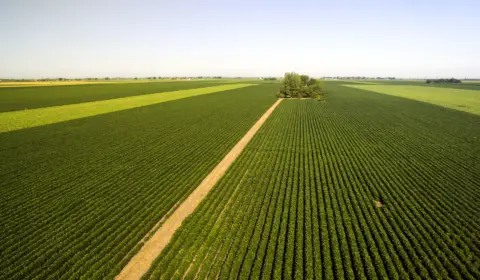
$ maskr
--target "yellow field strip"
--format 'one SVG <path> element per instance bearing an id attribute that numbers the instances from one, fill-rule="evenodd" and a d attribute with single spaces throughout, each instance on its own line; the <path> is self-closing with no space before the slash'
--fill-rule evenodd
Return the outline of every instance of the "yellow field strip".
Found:
<path id="1" fill-rule="evenodd" d="M 48 82 L 44 81 L 32 82 L 0 82 L 0 88 L 23 87 L 28 87 L 49 86 L 57 86 L 80 85 L 84 85 L 107 84 L 112 84 L 135 83 L 151 83 L 174 82 L 183 82 L 196 81 L 194 80 L 184 80 L 163 79 L 159 80 L 112 80 L 106 81 L 108 80 L 98 81 L 58 81 Z"/>
<path id="2" fill-rule="evenodd" d="M 170 241 L 176 230 L 180 227 L 182 223 L 195 209 L 202 200 L 222 177 L 230 166 L 239 155 L 275 109 L 283 99 L 278 99 L 264 114 L 222 160 L 204 179 L 200 184 L 180 205 L 166 220 L 150 239 L 146 242 L 138 253 L 129 262 L 115 279 L 118 280 L 125 280 L 140 279 L 148 270 L 152 263 Z"/>
<path id="3" fill-rule="evenodd" d="M 254 84 L 230 84 L 224 85 L 201 88 L 166 92 L 150 94 L 98 101 L 34 109 L 0 113 L 0 132 L 7 132 L 27 128 L 41 126 L 61 122 L 82 118 L 145 106 L 174 100 L 223 91 L 252 86 Z"/>

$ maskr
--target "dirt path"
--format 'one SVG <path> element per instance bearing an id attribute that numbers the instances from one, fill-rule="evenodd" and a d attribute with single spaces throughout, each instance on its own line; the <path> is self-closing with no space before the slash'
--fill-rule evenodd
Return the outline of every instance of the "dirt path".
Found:
<path id="1" fill-rule="evenodd" d="M 224 174 L 229 167 L 238 156 L 278 105 L 283 99 L 278 99 L 264 114 L 222 160 L 204 179 L 200 184 L 167 219 L 154 235 L 148 240 L 137 254 L 129 262 L 115 279 L 119 280 L 128 279 L 140 279 L 148 270 L 152 263 L 170 241 L 174 233 L 181 225 L 184 219 L 188 217 L 193 212 L 200 202 L 208 193 Z"/>

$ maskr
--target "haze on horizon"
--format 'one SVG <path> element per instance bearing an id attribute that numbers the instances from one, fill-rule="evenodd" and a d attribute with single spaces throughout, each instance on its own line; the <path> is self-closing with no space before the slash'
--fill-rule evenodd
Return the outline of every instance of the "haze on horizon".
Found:
<path id="1" fill-rule="evenodd" d="M 435 78 L 439 77 L 480 78 L 480 39 L 478 35 L 480 2 L 471 0 L 449 1 L 397 1 L 255 1 L 251 0 L 233 1 L 208 0 L 204 1 L 115 1 L 5 0 L 0 2 L 0 78 L 105 77 L 186 76 L 280 76 L 289 70 L 316 76 L 391 76 L 407 78 Z"/>

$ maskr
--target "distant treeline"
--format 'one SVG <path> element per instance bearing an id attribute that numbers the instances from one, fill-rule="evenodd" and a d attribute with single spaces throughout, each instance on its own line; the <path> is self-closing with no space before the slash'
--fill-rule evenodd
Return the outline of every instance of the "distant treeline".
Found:
<path id="1" fill-rule="evenodd" d="M 270 81 L 274 81 L 278 79 L 275 77 L 264 77 L 263 80 Z"/>
<path id="2" fill-rule="evenodd" d="M 64 77 L 56 78 L 51 78 L 29 79 L 4 79 L 0 78 L 0 82 L 44 82 L 65 81 L 85 81 L 118 80 L 147 80 L 145 79 L 152 80 L 183 80 L 206 79 L 222 79 L 222 76 L 204 76 L 186 77 L 188 76 L 168 77 L 153 76 L 149 77 L 98 77 L 76 78 L 62 78 Z M 242 78 L 241 76 L 237 78 Z"/>
<path id="3" fill-rule="evenodd" d="M 427 84 L 431 84 L 431 83 L 435 84 L 440 83 L 461 83 L 461 80 L 453 78 L 449 78 L 451 79 L 427 79 L 426 82 Z"/>
<path id="4" fill-rule="evenodd" d="M 357 76 L 326 76 L 328 77 L 323 77 L 324 79 L 343 80 L 396 80 L 396 77 L 375 77 Z"/>

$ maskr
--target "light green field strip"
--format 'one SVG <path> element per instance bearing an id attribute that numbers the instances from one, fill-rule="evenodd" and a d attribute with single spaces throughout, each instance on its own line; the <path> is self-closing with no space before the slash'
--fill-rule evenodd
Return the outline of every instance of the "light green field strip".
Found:
<path id="1" fill-rule="evenodd" d="M 348 80 L 351 82 L 363 84 L 372 85 L 377 85 L 381 84 L 381 83 L 369 81 L 365 81 L 353 80 Z"/>
<path id="2" fill-rule="evenodd" d="M 356 85 L 346 84 L 342 86 L 365 90 L 389 95 L 412 99 L 462 111 L 480 115 L 480 91 L 474 90 L 447 88 L 422 86 L 400 85 Z"/>
<path id="3" fill-rule="evenodd" d="M 230 84 L 224 85 L 201 88 L 149 94 L 137 96 L 75 104 L 34 109 L 9 112 L 0 113 L 0 133 L 61 122 L 113 112 L 150 105 L 190 97 L 251 86 L 254 84 Z"/>

